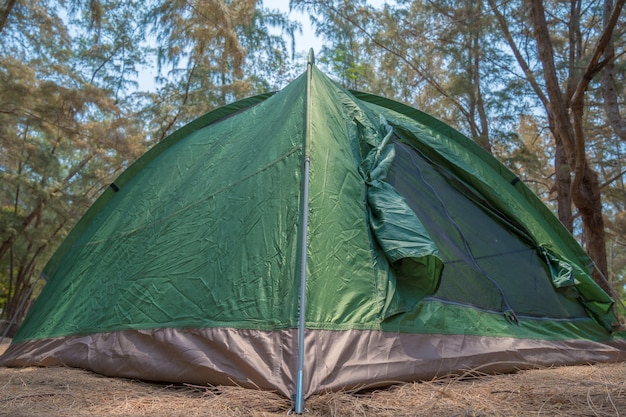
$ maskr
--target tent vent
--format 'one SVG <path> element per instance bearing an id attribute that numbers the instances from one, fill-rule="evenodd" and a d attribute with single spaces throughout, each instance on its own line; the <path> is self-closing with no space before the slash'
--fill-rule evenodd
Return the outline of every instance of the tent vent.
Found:
<path id="1" fill-rule="evenodd" d="M 516 186 L 517 183 L 521 181 L 520 180 L 519 177 L 515 177 L 511 182 L 511 185 Z"/>
<path id="2" fill-rule="evenodd" d="M 119 191 L 119 187 L 113 183 L 110 184 L 111 190 L 112 188 L 114 192 L 118 192 Z"/>

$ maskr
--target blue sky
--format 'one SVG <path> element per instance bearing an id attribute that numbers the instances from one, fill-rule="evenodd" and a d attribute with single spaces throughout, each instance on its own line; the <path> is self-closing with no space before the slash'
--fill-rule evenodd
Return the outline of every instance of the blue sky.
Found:
<path id="1" fill-rule="evenodd" d="M 312 47 L 315 53 L 320 51 L 322 46 L 322 41 L 315 36 L 313 28 L 311 26 L 309 17 L 301 12 L 293 11 L 289 11 L 289 0 L 265 0 L 263 3 L 264 7 L 269 8 L 276 8 L 289 15 L 290 19 L 299 21 L 302 25 L 302 34 L 296 35 L 296 52 L 307 52 Z"/>
<path id="2" fill-rule="evenodd" d="M 316 54 L 322 49 L 322 41 L 314 35 L 314 31 L 311 25 L 309 17 L 303 13 L 289 10 L 289 0 L 265 0 L 262 5 L 267 8 L 276 9 L 288 14 L 290 19 L 296 20 L 300 22 L 302 26 L 302 33 L 296 34 L 296 53 L 304 52 L 306 55 L 311 47 Z M 139 90 L 146 91 L 153 91 L 155 88 L 155 81 L 156 69 L 154 65 L 147 65 L 138 73 Z"/>

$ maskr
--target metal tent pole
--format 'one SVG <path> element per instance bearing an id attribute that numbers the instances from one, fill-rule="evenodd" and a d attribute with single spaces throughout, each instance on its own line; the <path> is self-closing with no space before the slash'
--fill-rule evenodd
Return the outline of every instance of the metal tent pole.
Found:
<path id="1" fill-rule="evenodd" d="M 300 301 L 299 316 L 298 339 L 298 362 L 296 386 L 295 405 L 295 413 L 301 414 L 304 407 L 303 388 L 304 370 L 304 347 L 305 325 L 306 299 L 306 262 L 307 252 L 306 248 L 308 236 L 306 231 L 308 223 L 308 195 L 309 189 L 308 184 L 310 160 L 307 155 L 305 159 L 304 170 L 304 187 L 303 198 L 305 201 L 303 208 L 302 226 L 303 230 L 302 237 L 301 269 L 300 274 Z"/>
<path id="2" fill-rule="evenodd" d="M 312 67 L 314 60 L 313 50 L 311 49 L 309 53 L 307 65 L 306 116 L 305 124 L 304 165 L 302 208 L 301 237 L 301 259 L 299 303 L 298 347 L 298 358 L 296 382 L 295 404 L 294 411 L 298 414 L 302 414 L 304 407 L 304 344 L 305 328 L 306 298 L 306 281 L 308 226 L 308 214 L 310 159 L 309 154 L 310 122 L 311 107 L 310 109 Z"/>

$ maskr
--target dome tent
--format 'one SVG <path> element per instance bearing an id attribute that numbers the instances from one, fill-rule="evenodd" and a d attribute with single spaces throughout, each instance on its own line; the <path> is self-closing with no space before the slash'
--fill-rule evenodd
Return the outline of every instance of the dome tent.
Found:
<path id="1" fill-rule="evenodd" d="M 393 380 L 413 381 L 478 368 L 484 372 L 506 372 L 528 367 L 626 360 L 626 334 L 612 332 L 612 299 L 595 284 L 588 273 L 590 259 L 554 216 L 516 176 L 463 135 L 426 114 L 396 102 L 364 93 L 346 91 L 320 72 L 310 59 L 306 72 L 278 93 L 257 96 L 217 109 L 187 125 L 153 148 L 122 174 L 82 218 L 45 267 L 47 283 L 0 363 L 5 366 L 60 365 L 84 368 L 106 375 L 159 381 L 237 385 L 272 390 L 297 400 L 322 391 L 381 385 Z"/>

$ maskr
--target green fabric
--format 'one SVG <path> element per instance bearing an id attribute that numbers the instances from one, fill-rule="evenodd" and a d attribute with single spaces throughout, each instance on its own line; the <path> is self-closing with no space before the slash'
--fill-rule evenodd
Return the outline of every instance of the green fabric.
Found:
<path id="1" fill-rule="evenodd" d="M 300 79 L 288 89 L 248 110 L 191 132 L 178 140 L 168 140 L 169 147 L 159 146 L 139 164 L 143 166 L 119 182 L 119 192 L 105 195 L 106 204 L 82 220 L 71 239 L 72 245 L 62 250 L 46 269 L 49 281 L 23 326 L 19 338 L 48 337 L 141 328 L 222 326 L 270 329 L 293 326 L 296 308 L 295 302 L 284 302 L 294 298 L 295 290 L 291 279 L 296 263 L 296 232 L 298 223 L 304 98 Z"/>
<path id="2" fill-rule="evenodd" d="M 275 93 L 266 93 L 236 102 L 217 109 L 206 114 L 191 122 L 164 139 L 143 155 L 117 178 L 114 183 L 117 188 L 122 187 L 155 158 L 179 141 L 184 139 L 190 134 L 213 123 L 218 120 L 254 106 L 272 96 Z M 50 273 L 56 269 L 56 264 L 61 261 L 67 250 L 71 250 L 75 240 L 81 235 L 90 222 L 106 205 L 116 193 L 112 188 L 108 188 L 103 193 L 89 209 L 56 251 L 46 266 L 45 272 Z"/>
<path id="3" fill-rule="evenodd" d="M 127 329 L 151 329 L 171 327 L 221 327 L 268 330 L 297 327 L 300 250 L 307 250 L 306 325 L 315 329 L 377 329 L 419 333 L 503 335 L 528 338 L 609 337 L 605 330 L 615 318 L 610 311 L 612 301 L 584 271 L 589 259 L 548 210 L 508 170 L 453 129 L 416 110 L 375 96 L 345 91 L 314 67 L 277 93 L 245 100 L 205 115 L 157 145 L 114 182 L 118 191 L 107 190 L 78 224 L 45 268 L 48 282 L 16 337 L 16 341 L 70 335 L 81 335 Z M 305 148 L 310 159 L 307 248 L 300 248 Z M 506 319 L 516 313 L 521 326 Z"/>
<path id="4" fill-rule="evenodd" d="M 419 219 L 400 194 L 385 180 L 394 160 L 395 150 L 393 145 L 386 142 L 393 132 L 389 126 L 387 135 L 378 146 L 371 150 L 361 165 L 361 174 L 365 180 L 370 227 L 378 243 L 392 266 L 391 274 L 397 288 L 397 293 L 401 298 L 392 310 L 387 308 L 384 313 L 385 317 L 412 309 L 424 297 L 434 294 L 439 286 L 443 265 L 438 256 L 438 250 Z"/>
<path id="5" fill-rule="evenodd" d="M 526 186 L 519 182 L 513 174 L 474 143 L 450 127 L 419 111 L 383 98 L 363 93 L 355 93 L 357 97 L 367 103 L 370 111 L 380 113 L 406 139 L 450 173 L 465 182 L 466 186 L 474 189 L 476 194 L 481 195 L 496 211 L 522 228 L 524 236 L 530 236 L 535 247 L 548 249 L 561 260 L 572 263 L 577 282 L 577 288 L 581 296 L 580 302 L 594 314 L 599 322 L 608 330 L 616 320 L 611 311 L 613 300 L 595 283 L 586 269 L 591 262 L 586 254 L 556 218 Z"/>
<path id="6" fill-rule="evenodd" d="M 586 339 L 598 341 L 607 340 L 607 332 L 592 319 L 588 317 L 575 320 L 553 320 L 546 318 L 520 316 L 522 325 L 513 325 L 499 313 L 475 309 L 460 305 L 446 303 L 435 300 L 428 300 L 419 304 L 417 309 L 403 316 L 396 316 L 382 323 L 382 329 L 386 331 L 395 331 L 403 333 L 442 334 L 459 334 L 479 336 L 484 335 L 489 335 L 493 337 L 509 337 L 542 340 L 563 340 Z"/>
<path id="7" fill-rule="evenodd" d="M 348 100 L 343 91 L 339 90 L 333 82 L 313 67 L 310 120 L 311 141 L 309 145 L 311 165 L 309 209 L 306 325 L 318 323 L 333 323 L 348 327 L 357 322 L 377 323 L 387 298 L 389 289 L 386 267 L 377 262 L 377 254 L 372 252 L 364 202 L 365 185 L 358 171 L 359 147 L 354 144 L 356 132 L 346 116 L 342 100 Z"/>

